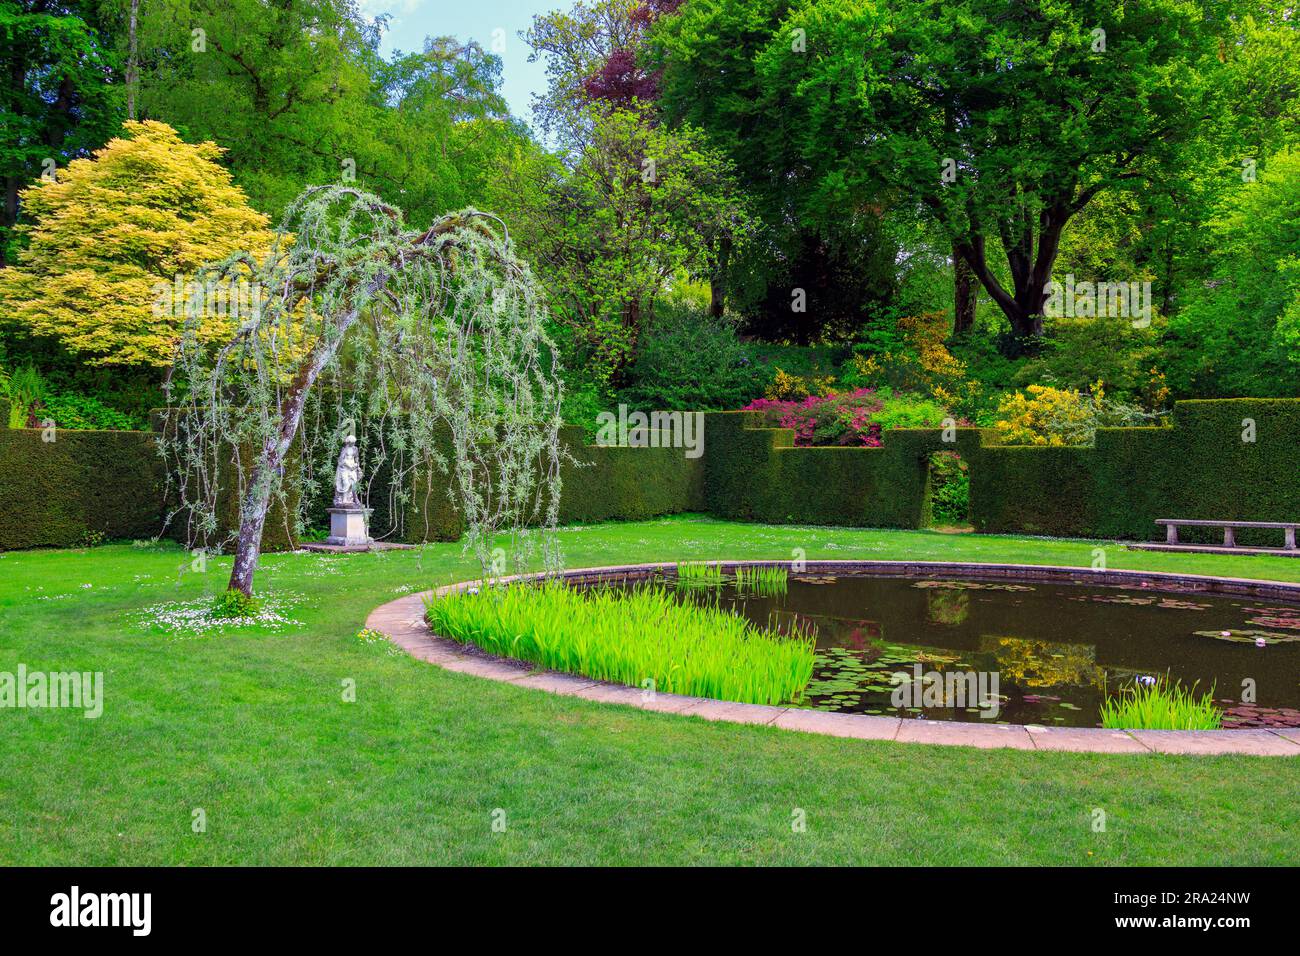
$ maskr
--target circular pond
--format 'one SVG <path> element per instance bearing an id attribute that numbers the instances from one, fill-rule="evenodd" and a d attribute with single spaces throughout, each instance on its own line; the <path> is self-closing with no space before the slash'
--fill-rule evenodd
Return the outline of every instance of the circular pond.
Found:
<path id="1" fill-rule="evenodd" d="M 1294 589 L 1169 576 L 1030 569 L 1019 577 L 972 568 L 908 566 L 906 574 L 858 565 L 837 568 L 822 562 L 803 573 L 792 572 L 782 581 L 737 582 L 734 565 L 723 565 L 721 577 L 683 582 L 673 567 L 608 577 L 588 576 L 576 586 L 626 588 L 662 585 L 677 601 L 715 604 L 780 633 L 816 633 L 814 674 L 798 706 L 828 711 L 914 718 L 1074 727 L 1100 727 L 1102 703 L 1131 688 L 1162 679 L 1203 694 L 1212 690 L 1225 728 L 1300 727 L 1300 602 Z"/>

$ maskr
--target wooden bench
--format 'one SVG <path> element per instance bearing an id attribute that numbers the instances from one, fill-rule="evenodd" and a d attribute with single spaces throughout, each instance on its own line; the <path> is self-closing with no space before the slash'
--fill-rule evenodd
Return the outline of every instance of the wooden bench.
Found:
<path id="1" fill-rule="evenodd" d="M 1235 533 L 1237 529 L 1280 529 L 1284 531 L 1284 544 L 1282 549 L 1249 549 L 1255 551 L 1271 552 L 1280 550 L 1294 553 L 1297 549 L 1296 530 L 1300 526 L 1300 522 L 1229 521 L 1182 519 L 1156 519 L 1155 524 L 1166 528 L 1166 546 L 1180 546 L 1178 531 L 1179 527 L 1214 527 L 1223 529 L 1223 549 L 1236 548 Z M 1190 549 L 1198 546 L 1192 545 L 1181 545 Z"/>

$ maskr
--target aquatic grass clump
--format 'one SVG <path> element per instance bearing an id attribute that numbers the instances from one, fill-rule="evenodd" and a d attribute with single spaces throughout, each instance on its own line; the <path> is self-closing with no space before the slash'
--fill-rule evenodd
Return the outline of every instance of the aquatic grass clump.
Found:
<path id="1" fill-rule="evenodd" d="M 766 596 L 785 594 L 788 589 L 788 569 L 782 566 L 747 566 L 741 565 L 734 569 L 735 583 L 738 590 L 751 592 L 757 595 Z"/>
<path id="2" fill-rule="evenodd" d="M 426 619 L 436 634 L 548 669 L 669 693 L 691 695 L 744 703 L 777 704 L 797 700 L 813 674 L 814 636 L 798 627 L 789 635 L 757 626 L 735 614 L 717 607 L 678 603 L 669 593 L 657 587 L 575 589 L 553 582 L 540 585 L 517 584 L 454 593 L 427 601 Z"/>
<path id="3" fill-rule="evenodd" d="M 722 571 L 720 562 L 709 563 L 705 562 L 688 562 L 676 564 L 678 586 L 720 587 L 723 579 Z"/>
<path id="4" fill-rule="evenodd" d="M 1195 693 L 1195 684 L 1189 689 L 1163 675 L 1138 681 L 1103 702 L 1100 709 L 1103 728 L 1113 729 L 1190 730 L 1219 729 L 1224 712 L 1213 704 L 1213 691 L 1199 696 Z"/>

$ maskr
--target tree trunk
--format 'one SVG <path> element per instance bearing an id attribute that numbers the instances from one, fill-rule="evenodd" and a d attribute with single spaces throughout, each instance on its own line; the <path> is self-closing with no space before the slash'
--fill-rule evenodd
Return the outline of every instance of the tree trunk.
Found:
<path id="1" fill-rule="evenodd" d="M 138 56 L 137 31 L 139 0 L 131 0 L 129 20 L 129 55 L 125 80 L 127 91 L 127 106 L 128 120 L 132 121 L 136 120 L 136 88 L 138 84 Z"/>
<path id="2" fill-rule="evenodd" d="M 725 237 L 720 240 L 717 257 L 710 278 L 710 315 L 714 318 L 721 318 L 725 311 L 726 287 L 726 275 L 728 267 L 731 244 L 731 240 Z"/>
<path id="3" fill-rule="evenodd" d="M 362 310 L 352 303 L 373 301 L 387 283 L 391 272 L 401 268 L 401 258 L 377 272 L 367 285 L 365 295 L 349 298 L 345 307 L 338 313 L 333 333 L 322 336 L 320 346 L 304 360 L 279 409 L 280 423 L 275 434 L 267 438 L 253 466 L 253 471 L 241 502 L 240 529 L 232 572 L 228 587 L 251 597 L 265 523 L 274 488 L 283 475 L 284 463 L 298 431 L 308 395 L 322 371 L 329 365 L 351 326 L 360 316 Z M 457 215 L 443 217 L 415 242 L 419 246 L 425 245 L 437 236 L 463 226 L 471 218 Z M 391 208 L 386 211 L 395 217 L 399 214 Z"/>
<path id="4" fill-rule="evenodd" d="M 1022 338 L 1042 336 L 1045 331 L 1042 312 L 1033 312 L 1023 311 L 1012 318 L 1012 328 L 1017 336 Z"/>
<path id="5" fill-rule="evenodd" d="M 347 331 L 360 315 L 359 309 L 348 309 L 339 319 L 337 334 L 325 337 L 321 349 L 309 355 L 302 366 L 281 408 L 281 422 L 276 434 L 267 439 L 256 461 L 241 504 L 241 522 L 234 563 L 228 588 L 252 597 L 253 579 L 257 567 L 265 523 L 271 500 L 272 491 L 283 475 L 284 462 L 298 430 L 308 394 L 322 370 L 328 365 Z M 372 281 L 372 291 L 377 291 L 387 280 L 382 274 Z"/>
<path id="6" fill-rule="evenodd" d="M 279 470 L 271 453 L 264 448 L 263 458 L 254 468 L 254 478 L 246 488 L 241 510 L 242 515 L 234 563 L 228 589 L 240 591 L 247 596 L 252 596 L 254 574 L 257 568 L 265 522 L 270 502 L 271 486 L 269 482 L 258 482 L 259 478 L 270 475 L 272 469 Z"/>
<path id="7" fill-rule="evenodd" d="M 7 241 L 10 237 L 10 231 L 16 223 L 18 212 L 18 202 L 19 179 L 15 176 L 5 177 L 4 184 L 4 197 L 3 212 L 0 224 L 3 228 L 3 234 L 0 234 L 0 267 L 7 265 L 6 254 Z"/>
<path id="8" fill-rule="evenodd" d="M 977 294 L 974 274 L 969 264 L 954 245 L 953 254 L 954 282 L 954 317 L 953 332 L 954 336 L 960 336 L 970 332 L 974 324 Z"/>
<path id="9" fill-rule="evenodd" d="M 1040 215 L 1036 245 L 1032 230 L 1026 228 L 1015 243 L 1010 229 L 1002 229 L 1002 241 L 1005 248 L 1013 284 L 1011 291 L 1004 288 L 988 267 L 983 234 L 973 232 L 964 240 L 954 244 L 954 251 L 960 253 L 982 285 L 1007 318 L 1015 339 L 1040 336 L 1044 333 L 1043 310 L 1047 297 L 1047 287 L 1059 248 L 1060 239 L 1069 215 L 1068 209 L 1060 205 L 1044 209 Z M 1019 349 L 1014 343 L 1009 343 L 1009 348 Z"/>

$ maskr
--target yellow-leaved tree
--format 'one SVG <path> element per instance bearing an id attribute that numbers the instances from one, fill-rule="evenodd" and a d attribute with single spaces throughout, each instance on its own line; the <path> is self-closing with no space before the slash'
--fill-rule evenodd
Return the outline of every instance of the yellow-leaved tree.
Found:
<path id="1" fill-rule="evenodd" d="M 251 208 L 245 195 L 218 161 L 223 150 L 212 142 L 187 144 L 172 127 L 157 121 L 125 122 L 123 137 L 113 139 L 89 159 L 75 159 L 52 180 L 35 183 L 22 193 L 25 223 L 17 228 L 27 239 L 12 268 L 0 269 L 0 316 L 35 335 L 55 337 L 90 365 L 169 366 L 187 308 L 203 307 L 199 338 L 215 342 L 255 303 L 256 291 L 245 288 L 200 289 L 192 282 L 196 269 L 242 250 L 264 257 L 275 241 L 267 217 Z"/>

